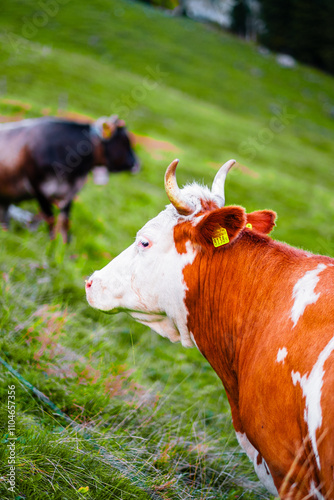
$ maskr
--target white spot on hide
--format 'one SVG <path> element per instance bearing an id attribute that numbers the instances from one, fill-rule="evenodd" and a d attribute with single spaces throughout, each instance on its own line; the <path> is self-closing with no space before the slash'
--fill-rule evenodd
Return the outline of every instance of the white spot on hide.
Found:
<path id="1" fill-rule="evenodd" d="M 245 433 L 236 432 L 237 439 L 240 445 L 246 453 L 249 458 L 253 463 L 255 471 L 258 477 L 261 482 L 271 494 L 277 496 L 278 492 L 276 488 L 268 467 L 265 461 L 262 456 L 259 464 L 257 463 L 258 459 L 259 453 L 255 448 L 250 442 L 247 437 Z"/>
<path id="2" fill-rule="evenodd" d="M 276 361 L 279 362 L 283 362 L 284 365 L 285 356 L 286 357 L 287 355 L 287 349 L 284 347 L 278 350 Z"/>
<path id="3" fill-rule="evenodd" d="M 62 181 L 58 180 L 54 175 L 48 178 L 40 184 L 40 189 L 44 196 L 49 199 L 53 201 L 57 204 L 60 209 L 63 209 L 74 197 L 82 188 L 86 181 L 88 175 L 76 177 L 73 183 L 66 182 L 66 178 Z"/>
<path id="4" fill-rule="evenodd" d="M 319 299 L 320 293 L 316 294 L 314 291 L 317 284 L 319 280 L 318 274 L 322 271 L 328 267 L 324 264 L 319 264 L 316 269 L 306 272 L 304 276 L 298 280 L 293 289 L 293 294 L 294 304 L 291 311 L 291 318 L 294 324 L 293 327 L 295 327 L 299 319 L 302 315 L 307 305 L 314 303 Z"/>
<path id="5" fill-rule="evenodd" d="M 321 493 L 318 490 L 315 485 L 314 481 L 311 481 L 310 488 L 310 492 L 309 490 L 310 496 L 314 496 L 319 500 L 325 500 L 325 499 Z"/>
<path id="6" fill-rule="evenodd" d="M 334 336 L 331 340 L 319 355 L 318 359 L 309 375 L 306 374 L 301 377 L 300 373 L 292 371 L 291 373 L 293 384 L 295 385 L 299 382 L 306 400 L 306 404 L 304 414 L 305 421 L 307 422 L 309 433 L 313 449 L 319 469 L 320 469 L 320 461 L 317 447 L 316 434 L 317 429 L 321 428 L 322 422 L 321 393 L 322 389 L 324 372 L 324 364 L 334 349 Z"/>

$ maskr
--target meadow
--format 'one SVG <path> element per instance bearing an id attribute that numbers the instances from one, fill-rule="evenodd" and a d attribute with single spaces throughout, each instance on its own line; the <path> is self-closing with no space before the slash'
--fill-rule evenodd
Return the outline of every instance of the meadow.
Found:
<path id="1" fill-rule="evenodd" d="M 107 186 L 95 186 L 91 176 L 75 202 L 72 215 L 72 241 L 65 247 L 60 240 L 49 241 L 45 224 L 32 231 L 13 220 L 9 231 L 0 233 L 0 324 L 1 358 L 60 409 L 67 418 L 40 400 L 22 381 L 0 364 L 0 500 L 145 499 L 270 499 L 255 477 L 251 464 L 238 446 L 231 423 L 229 405 L 220 381 L 199 351 L 168 342 L 123 314 L 110 317 L 87 306 L 83 281 L 96 269 L 100 269 L 132 242 L 138 229 L 168 203 L 163 186 L 164 171 L 172 159 L 179 157 L 178 178 L 179 185 L 195 180 L 210 185 L 219 166 L 232 157 L 242 165 L 229 173 L 226 185 L 226 203 L 243 205 L 248 211 L 269 208 L 279 213 L 273 238 L 315 252 L 334 256 L 333 143 L 334 121 L 334 85 L 331 77 L 299 64 L 293 69 L 281 68 L 273 55 L 209 25 L 203 25 L 184 18 L 178 18 L 130 0 L 66 1 L 39 2 L 14 0 L 0 7 L 0 114 L 2 120 L 55 114 L 91 118 L 118 113 L 135 135 L 142 171 L 137 175 L 112 175 Z M 16 492 L 8 491 L 8 435 L 7 386 L 15 385 L 16 409 Z M 38 211 L 35 201 L 20 205 L 27 210 Z"/>

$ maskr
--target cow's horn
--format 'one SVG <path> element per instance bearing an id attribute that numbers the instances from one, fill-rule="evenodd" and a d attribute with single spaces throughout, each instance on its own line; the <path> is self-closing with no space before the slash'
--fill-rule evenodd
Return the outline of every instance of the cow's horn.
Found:
<path id="1" fill-rule="evenodd" d="M 165 187 L 166 193 L 170 201 L 177 210 L 180 215 L 189 215 L 195 211 L 190 205 L 186 204 L 182 198 L 181 191 L 177 184 L 175 172 L 179 161 L 178 159 L 175 159 L 168 167 L 165 174 Z"/>
<path id="2" fill-rule="evenodd" d="M 224 189 L 225 181 L 227 174 L 232 167 L 236 162 L 234 159 L 232 159 L 228 161 L 220 168 L 215 177 L 212 186 L 212 194 L 213 194 L 222 200 L 220 204 L 220 206 L 224 206 L 225 204 L 225 198 Z"/>

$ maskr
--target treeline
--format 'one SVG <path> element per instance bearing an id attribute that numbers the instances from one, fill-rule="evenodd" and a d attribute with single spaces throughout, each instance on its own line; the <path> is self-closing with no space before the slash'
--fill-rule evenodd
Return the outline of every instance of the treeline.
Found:
<path id="1" fill-rule="evenodd" d="M 328 72 L 334 73 L 334 0 L 259 0 L 260 7 L 259 14 L 264 26 L 258 35 L 259 41 L 272 50 L 289 54 L 293 56 L 300 61 L 317 67 Z"/>
<path id="2" fill-rule="evenodd" d="M 230 13 L 231 20 L 230 27 L 231 31 L 246 38 L 255 40 L 274 51 L 288 54 L 300 61 L 334 74 L 334 0 L 234 0 Z M 178 12 L 186 15 L 188 0 L 141 0 L 147 3 L 165 8 L 174 9 Z M 203 0 L 208 2 L 208 9 L 213 2 L 218 3 L 225 0 Z"/>
<path id="3" fill-rule="evenodd" d="M 164 8 L 171 9 L 177 8 L 180 4 L 181 2 L 178 0 L 140 0 L 144 3 Z"/>

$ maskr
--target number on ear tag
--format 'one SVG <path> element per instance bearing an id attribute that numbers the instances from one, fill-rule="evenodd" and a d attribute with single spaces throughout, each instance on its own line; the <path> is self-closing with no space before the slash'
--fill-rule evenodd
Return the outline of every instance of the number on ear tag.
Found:
<path id="1" fill-rule="evenodd" d="M 226 229 L 222 227 L 219 227 L 215 232 L 213 238 L 212 236 L 213 245 L 216 247 L 218 247 L 226 244 L 229 243 L 229 239 L 228 234 Z"/>

